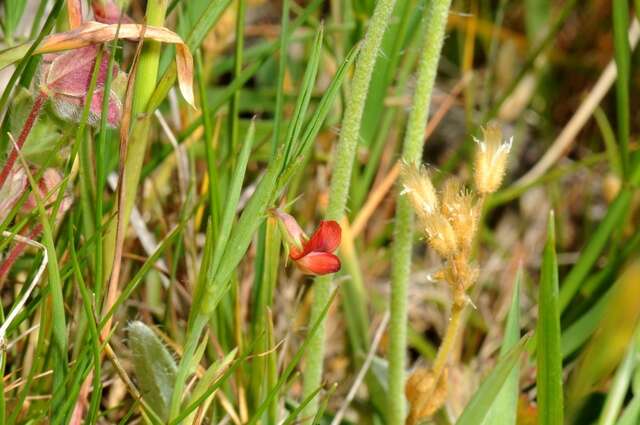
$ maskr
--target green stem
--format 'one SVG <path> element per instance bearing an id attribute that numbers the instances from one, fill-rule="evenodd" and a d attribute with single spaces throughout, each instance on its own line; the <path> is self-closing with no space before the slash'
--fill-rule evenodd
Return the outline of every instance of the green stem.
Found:
<path id="1" fill-rule="evenodd" d="M 136 72 L 135 84 L 131 111 L 133 126 L 144 125 L 136 119 L 138 115 L 146 112 L 147 105 L 155 89 L 157 79 L 160 56 L 161 43 L 153 41 L 147 41 L 143 48 Z M 125 181 L 118 184 L 124 184 L 122 192 L 124 209 L 120 225 L 123 229 L 127 227 L 131 211 L 133 207 L 140 177 L 144 155 L 147 147 L 148 137 L 147 131 L 136 132 L 132 130 L 129 134 L 141 136 L 139 137 L 132 137 L 128 146 L 124 166 Z M 116 235 L 118 220 L 111 220 L 105 235 L 104 244 L 104 273 L 103 280 L 107 280 L 113 266 L 116 243 Z M 163 26 L 168 0 L 148 0 L 146 14 L 146 21 L 147 25 Z M 117 209 L 117 202 L 113 208 Z"/>
<path id="2" fill-rule="evenodd" d="M 404 390 L 407 335 L 407 300 L 411 261 L 413 234 L 413 213 L 407 199 L 399 196 L 397 202 L 393 256 L 390 316 L 389 386 L 387 424 L 404 424 L 406 413 Z M 402 156 L 404 161 L 416 163 L 421 161 L 423 144 L 432 92 L 445 33 L 448 14 L 451 0 L 432 0 L 426 8 L 428 28 L 423 41 L 423 52 L 418 68 L 418 74 L 413 105 L 407 125 Z"/>
<path id="3" fill-rule="evenodd" d="M 395 0 L 379 0 L 376 6 L 355 67 L 349 100 L 346 106 L 340 138 L 335 152 L 328 207 L 326 217 L 331 220 L 341 220 L 344 215 L 350 184 L 356 148 L 358 144 L 363 113 L 371 77 L 383 36 L 393 10 Z M 314 285 L 314 298 L 311 312 L 310 323 L 319 323 L 318 332 L 311 336 L 307 353 L 306 366 L 303 377 L 303 398 L 309 396 L 320 386 L 323 367 L 325 334 L 325 321 L 322 315 L 330 296 L 332 279 L 330 275 L 318 278 Z M 308 424 L 318 410 L 318 401 L 316 397 L 307 406 L 301 415 Z"/>

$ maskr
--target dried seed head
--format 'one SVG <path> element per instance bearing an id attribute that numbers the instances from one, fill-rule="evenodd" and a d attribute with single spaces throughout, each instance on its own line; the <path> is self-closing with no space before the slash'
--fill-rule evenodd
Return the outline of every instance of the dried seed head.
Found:
<path id="1" fill-rule="evenodd" d="M 405 387 L 405 394 L 410 405 L 410 410 L 407 423 L 411 425 L 419 423 L 423 420 L 431 416 L 443 405 L 446 400 L 447 392 L 447 369 L 444 370 L 436 384 L 432 371 L 425 368 L 418 368 L 408 377 Z"/>
<path id="2" fill-rule="evenodd" d="M 500 128 L 491 124 L 483 129 L 484 137 L 483 141 L 476 140 L 478 146 L 475 157 L 475 182 L 478 192 L 482 194 L 487 194 L 495 192 L 500 187 L 505 173 L 507 160 L 512 144 L 512 138 L 502 141 L 502 132 Z"/>
<path id="3" fill-rule="evenodd" d="M 480 212 L 480 208 L 475 202 L 473 194 L 462 186 L 458 179 L 454 178 L 450 178 L 444 184 L 442 192 L 441 203 L 440 209 L 442 214 L 450 223 L 455 233 L 457 240 L 459 249 L 464 250 L 469 250 L 476 233 Z"/>
<path id="4" fill-rule="evenodd" d="M 439 213 L 435 213 L 428 216 L 424 222 L 425 230 L 429 244 L 438 254 L 444 258 L 449 258 L 458 252 L 458 246 L 456 234 L 451 224 L 444 216 Z"/>
<path id="5" fill-rule="evenodd" d="M 407 195 L 417 215 L 422 219 L 436 212 L 438 208 L 438 201 L 436 193 L 428 174 L 426 168 L 415 165 L 402 162 L 400 174 L 401 176 L 401 183 L 403 188 L 401 194 Z"/>

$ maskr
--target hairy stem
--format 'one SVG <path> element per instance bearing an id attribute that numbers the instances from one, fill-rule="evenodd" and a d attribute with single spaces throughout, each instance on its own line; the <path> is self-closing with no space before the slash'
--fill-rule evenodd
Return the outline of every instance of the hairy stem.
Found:
<path id="1" fill-rule="evenodd" d="M 405 381 L 407 335 L 407 301 L 411 262 L 413 234 L 413 214 L 411 206 L 405 197 L 399 196 L 397 202 L 394 244 L 392 252 L 392 277 L 390 313 L 391 317 L 389 330 L 390 340 L 388 385 L 389 386 L 387 423 L 395 425 L 404 423 L 406 412 L 404 389 Z M 451 0 L 434 0 L 429 2 L 426 11 L 428 27 L 423 40 L 422 55 L 420 60 L 412 110 L 409 117 L 403 148 L 403 160 L 412 163 L 421 162 L 423 144 L 432 92 L 445 33 L 447 19 Z"/>
<path id="2" fill-rule="evenodd" d="M 327 219 L 339 221 L 343 218 L 350 186 L 351 177 L 366 98 L 373 70 L 385 30 L 394 7 L 395 0 L 378 0 L 355 67 L 349 100 L 346 106 L 340 137 L 334 157 L 333 170 L 329 198 L 329 203 L 326 215 Z M 308 347 L 303 386 L 303 400 L 320 387 L 323 367 L 325 335 L 325 321 L 321 316 L 329 299 L 332 280 L 331 276 L 324 276 L 317 279 L 314 285 L 314 298 L 311 312 L 310 323 L 315 323 L 320 319 L 318 331 L 312 336 Z M 310 423 L 318 408 L 318 398 L 311 400 L 300 416 Z"/>
<path id="3" fill-rule="evenodd" d="M 28 245 L 26 242 L 19 241 L 9 253 L 5 260 L 0 266 L 0 283 L 8 273 L 15 262 L 22 254 Z M 31 231 L 26 238 L 33 240 L 37 238 L 42 232 L 43 228 L 41 224 L 37 224 Z"/>
<path id="4" fill-rule="evenodd" d="M 34 102 L 31 110 L 26 120 L 15 146 L 12 148 L 8 158 L 0 174 L 0 190 L 3 186 L 18 157 L 18 152 L 23 146 L 38 117 L 43 106 L 47 99 L 47 95 L 40 91 Z"/>

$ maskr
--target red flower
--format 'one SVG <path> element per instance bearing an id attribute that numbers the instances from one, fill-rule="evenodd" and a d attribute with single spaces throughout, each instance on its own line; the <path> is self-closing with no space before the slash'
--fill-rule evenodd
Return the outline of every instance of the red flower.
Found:
<path id="1" fill-rule="evenodd" d="M 281 230 L 289 251 L 289 258 L 294 261 L 299 268 L 305 273 L 313 275 L 322 275 L 334 273 L 340 270 L 341 264 L 339 258 L 332 253 L 340 246 L 341 234 L 341 229 L 339 225 L 336 221 L 321 221 L 317 229 L 310 238 L 307 237 L 294 218 L 288 214 L 276 209 L 272 213 L 279 221 Z"/>

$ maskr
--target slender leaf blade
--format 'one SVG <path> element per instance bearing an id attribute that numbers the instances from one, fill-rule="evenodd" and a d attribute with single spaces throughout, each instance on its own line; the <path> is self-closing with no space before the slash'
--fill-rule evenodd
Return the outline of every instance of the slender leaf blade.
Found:
<path id="1" fill-rule="evenodd" d="M 493 404 L 504 385 L 520 358 L 527 345 L 529 338 L 526 336 L 521 339 L 519 343 L 514 347 L 499 361 L 491 372 L 483 382 L 465 408 L 455 425 L 475 425 L 482 422 L 487 416 Z"/>
<path id="2" fill-rule="evenodd" d="M 515 425 L 517 417 L 517 406 L 519 390 L 519 366 L 516 364 L 510 374 L 496 398 L 484 422 L 485 425 Z M 505 358 L 510 349 L 517 345 L 520 335 L 519 317 L 520 301 L 519 293 L 522 279 L 522 269 L 520 268 L 517 273 L 514 284 L 511 307 L 506 321 L 504 337 L 500 352 L 500 359 Z"/>
<path id="3" fill-rule="evenodd" d="M 560 322 L 559 318 L 560 314 L 558 299 L 558 273 L 557 258 L 555 248 L 555 236 L 554 215 L 551 211 L 548 219 L 547 240 L 544 250 L 539 290 L 538 309 L 539 314 L 537 330 L 537 392 L 539 412 L 539 425 L 555 425 L 563 422 L 563 395 L 561 339 Z"/>

